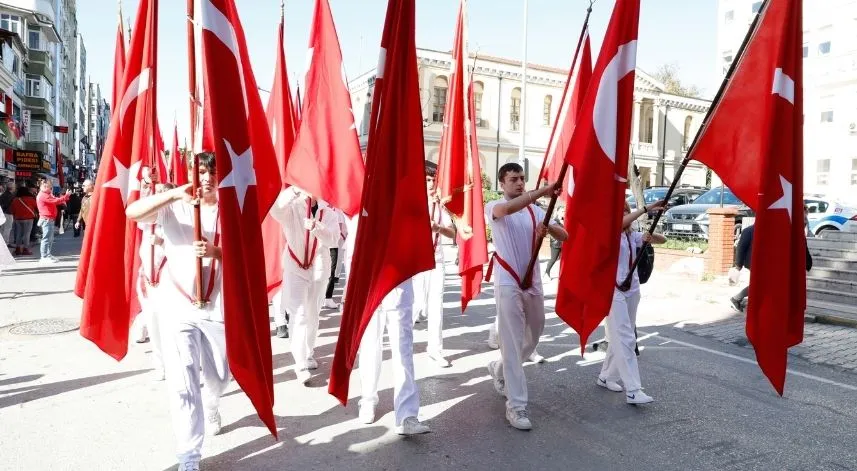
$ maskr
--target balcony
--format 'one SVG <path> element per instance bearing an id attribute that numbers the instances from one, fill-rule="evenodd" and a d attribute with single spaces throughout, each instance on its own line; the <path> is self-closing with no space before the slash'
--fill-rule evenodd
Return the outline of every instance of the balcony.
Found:
<path id="1" fill-rule="evenodd" d="M 653 143 L 639 142 L 632 142 L 632 150 L 634 154 L 638 156 L 653 157 L 659 157 L 658 151 Z"/>
<path id="2" fill-rule="evenodd" d="M 52 61 L 48 52 L 30 49 L 29 54 L 29 62 L 27 65 L 25 70 L 27 74 L 40 75 L 44 76 L 51 85 L 54 85 L 56 77 L 54 73 Z"/>

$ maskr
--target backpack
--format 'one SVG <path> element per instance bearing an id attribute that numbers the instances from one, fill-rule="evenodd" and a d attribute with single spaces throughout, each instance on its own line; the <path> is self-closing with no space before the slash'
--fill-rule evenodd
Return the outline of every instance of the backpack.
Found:
<path id="1" fill-rule="evenodd" d="M 645 244 L 637 250 L 637 256 L 639 260 L 637 267 L 638 276 L 640 284 L 645 284 L 649 279 L 653 271 L 654 266 L 655 254 L 654 247 L 650 244 Z"/>

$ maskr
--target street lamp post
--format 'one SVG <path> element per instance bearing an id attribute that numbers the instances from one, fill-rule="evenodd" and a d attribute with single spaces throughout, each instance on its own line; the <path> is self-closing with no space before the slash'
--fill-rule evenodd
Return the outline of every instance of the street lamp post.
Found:
<path id="1" fill-rule="evenodd" d="M 528 22 L 528 10 L 529 0 L 524 0 L 524 17 L 523 40 L 522 82 L 520 119 L 520 130 L 521 134 L 519 154 L 519 159 L 522 166 L 525 161 L 526 122 L 527 88 L 527 44 Z"/>

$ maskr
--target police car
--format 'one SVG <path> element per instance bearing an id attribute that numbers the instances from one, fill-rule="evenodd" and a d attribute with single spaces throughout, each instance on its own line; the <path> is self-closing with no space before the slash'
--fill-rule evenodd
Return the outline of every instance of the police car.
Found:
<path id="1" fill-rule="evenodd" d="M 814 235 L 818 235 L 824 231 L 833 230 L 857 232 L 857 208 L 844 205 L 840 203 L 822 198 L 805 197 L 804 202 L 808 210 L 809 227 Z"/>

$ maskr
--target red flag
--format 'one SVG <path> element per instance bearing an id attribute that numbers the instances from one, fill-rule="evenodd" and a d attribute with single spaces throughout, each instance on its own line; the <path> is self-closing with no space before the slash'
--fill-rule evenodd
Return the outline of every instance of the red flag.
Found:
<path id="1" fill-rule="evenodd" d="M 179 143 L 177 129 L 177 123 L 174 123 L 174 130 L 173 143 L 170 156 L 171 160 L 171 164 L 172 182 L 178 186 L 181 186 L 188 183 L 188 169 L 185 160 L 179 149 Z"/>
<path id="2" fill-rule="evenodd" d="M 459 253 L 459 270 L 462 280 L 462 312 L 466 309 L 468 302 L 480 293 L 483 265 L 488 262 L 487 241 L 483 211 L 481 171 L 477 144 L 471 75 L 468 71 L 466 62 L 466 0 L 461 0 L 452 51 L 453 68 L 450 77 L 450 86 L 447 100 L 437 173 L 437 196 L 452 217 L 458 230 L 457 234 Z"/>
<path id="3" fill-rule="evenodd" d="M 803 188 L 802 1 L 769 0 L 760 12 L 757 26 L 719 100 L 715 103 L 708 121 L 691 152 L 691 157 L 711 167 L 729 188 L 756 213 L 752 257 L 753 274 L 751 278 L 746 326 L 747 335 L 755 350 L 758 364 L 781 396 L 784 389 L 788 349 L 802 342 L 806 301 L 806 246 L 803 215 Z"/>
<path id="4" fill-rule="evenodd" d="M 570 74 L 561 102 L 560 114 L 554 126 L 559 126 L 553 133 L 560 132 L 552 139 L 540 177 L 540 181 L 554 182 L 558 179 L 578 120 L 578 113 L 592 76 L 592 56 L 588 27 L 584 33 L 584 39 L 578 68 L 575 77 Z M 570 85 L 573 78 L 574 84 L 570 98 L 566 101 L 566 94 Z M 566 179 L 563 183 L 563 188 L 566 188 L 570 173 L 566 173 Z M 562 192 L 563 198 L 567 200 L 568 192 Z"/>
<path id="5" fill-rule="evenodd" d="M 159 125 L 157 123 L 157 117 L 149 119 L 155 119 L 154 129 L 155 127 L 155 136 L 153 157 L 155 160 L 153 169 L 156 169 L 158 176 L 158 181 L 163 183 L 170 181 L 169 176 L 169 168 L 167 165 L 165 151 L 165 146 Z"/>
<path id="6" fill-rule="evenodd" d="M 65 188 L 65 179 L 63 167 L 63 158 L 61 152 L 61 144 L 59 139 L 55 139 L 55 150 L 56 168 L 58 181 L 60 188 Z"/>
<path id="7" fill-rule="evenodd" d="M 575 169 L 569 184 L 575 185 L 566 213 L 565 225 L 570 237 L 564 245 L 556 305 L 556 313 L 579 334 L 582 349 L 591 333 L 609 312 L 616 279 L 625 189 L 627 185 L 627 173 L 640 0 L 617 0 L 590 83 L 580 108 L 575 129 L 565 158 Z"/>
<path id="8" fill-rule="evenodd" d="M 201 0 L 201 11 L 195 11 L 202 28 L 202 61 L 206 100 L 204 106 L 210 115 L 210 128 L 206 128 L 217 156 L 218 195 L 221 221 L 223 262 L 223 299 L 227 352 L 230 370 L 253 404 L 259 416 L 275 437 L 277 431 L 272 409 L 274 401 L 272 359 L 262 237 L 259 223 L 272 205 L 281 187 L 271 138 L 247 50 L 244 33 L 233 0 Z"/>
<path id="9" fill-rule="evenodd" d="M 277 60 L 273 86 L 266 111 L 267 118 L 271 131 L 282 188 L 287 186 L 284 181 L 288 159 L 296 137 L 295 112 L 289 85 L 283 41 L 284 35 L 284 16 L 281 12 L 281 18 L 278 33 Z M 262 232 L 264 244 L 267 286 L 269 301 L 275 295 L 282 282 L 283 269 L 282 264 L 282 256 L 286 248 L 286 241 L 280 224 L 268 214 L 262 224 Z"/>
<path id="10" fill-rule="evenodd" d="M 124 71 L 126 62 L 125 40 L 124 33 L 124 25 L 122 15 L 121 2 L 118 13 L 118 22 L 115 49 L 114 58 L 114 63 L 112 99 L 111 104 L 114 108 L 120 103 L 124 92 L 122 88 Z"/>
<path id="11" fill-rule="evenodd" d="M 106 353 L 119 360 L 127 353 L 128 334 L 131 321 L 139 310 L 136 298 L 135 284 L 139 266 L 138 246 L 141 236 L 136 223 L 125 218 L 125 206 L 139 198 L 141 167 L 151 154 L 151 139 L 153 128 L 150 110 L 154 109 L 154 90 L 157 74 L 156 60 L 158 4 L 157 0 L 140 0 L 129 55 L 120 89 L 125 91 L 114 111 L 93 194 L 88 226 L 83 243 L 76 281 L 75 294 L 84 299 L 80 331 L 82 336 L 90 340 Z"/>
<path id="12" fill-rule="evenodd" d="M 369 321 L 382 300 L 392 289 L 417 274 L 433 268 L 435 264 L 429 220 L 428 200 L 425 188 L 424 149 L 415 39 L 415 0 L 389 1 L 381 45 L 381 52 L 374 89 L 367 154 L 367 169 L 353 258 L 338 340 L 331 370 L 329 392 L 345 404 L 348 396 L 349 377 L 359 348 L 360 341 Z"/>
<path id="13" fill-rule="evenodd" d="M 288 164 L 284 180 L 305 190 L 346 213 L 349 217 L 357 214 L 360 203 L 361 187 L 364 177 L 364 164 L 361 153 L 338 39 L 329 5 L 328 0 L 316 0 L 315 9 L 309 44 L 310 65 L 306 77 L 305 106 L 301 113 L 300 128 Z"/>

